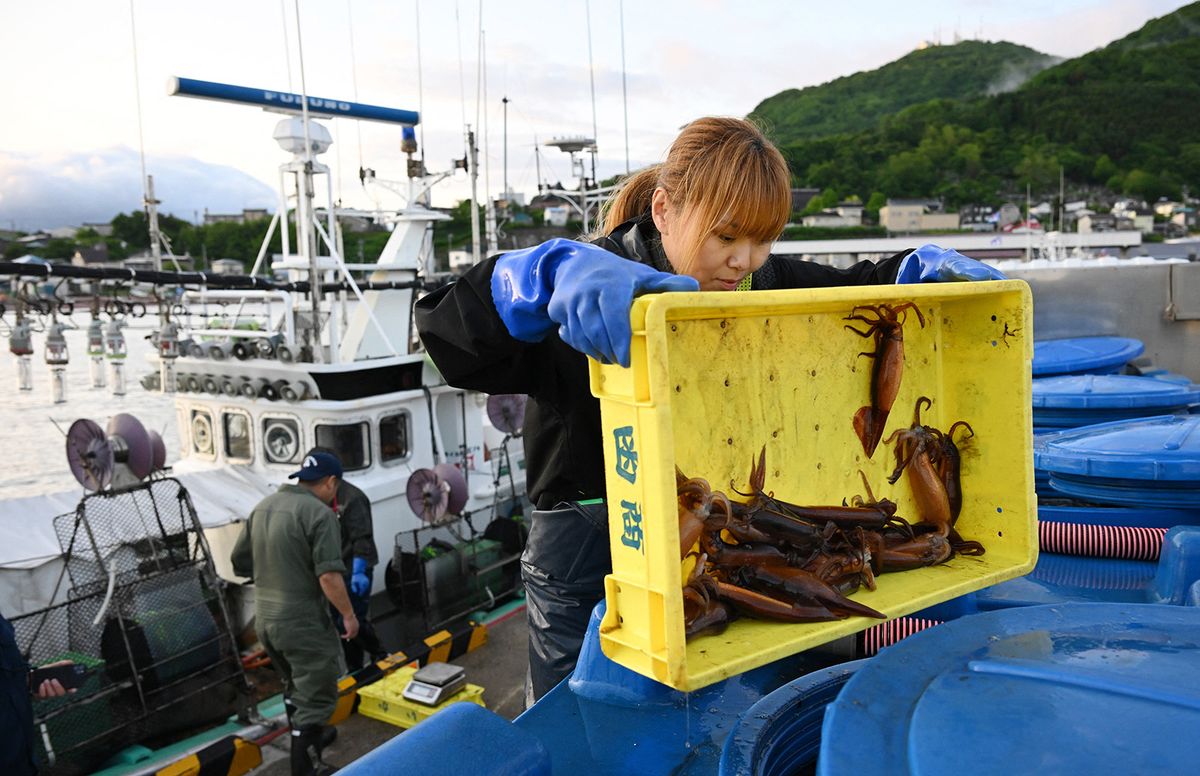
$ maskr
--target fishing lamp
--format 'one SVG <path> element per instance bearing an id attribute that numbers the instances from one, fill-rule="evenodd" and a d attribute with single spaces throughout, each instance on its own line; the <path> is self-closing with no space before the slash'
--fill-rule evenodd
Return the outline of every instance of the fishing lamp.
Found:
<path id="1" fill-rule="evenodd" d="M 112 384 L 111 391 L 113 396 L 123 396 L 126 392 L 125 369 L 125 359 L 127 355 L 127 345 L 121 329 L 123 324 L 119 319 L 113 318 L 106 324 L 104 337 L 106 349 L 106 354 L 109 364 Z"/>
<path id="2" fill-rule="evenodd" d="M 99 318 L 93 318 L 88 328 L 87 335 L 87 351 L 90 361 L 89 369 L 90 369 L 91 384 L 93 388 L 105 388 L 106 382 L 104 363 L 105 347 L 104 342 L 103 325 Z"/>
<path id="3" fill-rule="evenodd" d="M 175 393 L 177 384 L 175 370 L 175 363 L 179 355 L 178 326 L 172 322 L 166 321 L 160 328 L 157 339 L 160 358 L 160 382 L 163 393 L 171 394 Z"/>
<path id="4" fill-rule="evenodd" d="M 20 391 L 32 391 L 32 374 L 31 355 L 33 351 L 30 323 L 23 319 L 18 319 L 11 330 L 9 340 L 10 351 L 17 356 L 18 366 L 18 385 Z"/>
<path id="5" fill-rule="evenodd" d="M 50 324 L 45 345 L 45 362 L 52 366 L 65 366 L 69 360 L 68 348 L 64 334 L 65 325 L 56 321 Z"/>
<path id="6" fill-rule="evenodd" d="M 69 359 L 67 344 L 64 334 L 65 324 L 54 321 L 49 325 L 45 346 L 45 362 L 49 364 L 53 399 L 54 403 L 58 404 L 66 402 L 66 384 L 65 369 Z"/>

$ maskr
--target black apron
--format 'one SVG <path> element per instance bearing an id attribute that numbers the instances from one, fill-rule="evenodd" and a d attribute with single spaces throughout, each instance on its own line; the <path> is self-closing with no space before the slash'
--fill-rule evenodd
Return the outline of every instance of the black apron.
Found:
<path id="1" fill-rule="evenodd" d="M 531 705 L 569 675 L 574 669 L 592 610 L 604 596 L 604 577 L 611 572 L 606 504 L 597 500 L 589 502 L 563 502 L 554 510 L 533 510 L 529 535 L 521 562 L 526 595 L 529 630 L 529 678 L 526 695 L 527 704 Z"/>

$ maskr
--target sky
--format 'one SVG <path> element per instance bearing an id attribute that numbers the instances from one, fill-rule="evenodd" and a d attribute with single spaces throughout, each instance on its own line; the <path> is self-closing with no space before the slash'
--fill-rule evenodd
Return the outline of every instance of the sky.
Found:
<path id="1" fill-rule="evenodd" d="M 166 95 L 170 76 L 300 92 L 302 77 L 309 95 L 421 111 L 419 135 L 430 171 L 443 171 L 464 154 L 463 126 L 475 127 L 481 148 L 480 191 L 500 195 L 505 177 L 505 126 L 503 97 L 507 97 L 507 179 L 511 190 L 536 193 L 535 140 L 594 134 L 599 147 L 598 174 L 600 178 L 661 160 L 680 126 L 702 115 L 747 115 L 760 101 L 784 89 L 810 86 L 891 62 L 928 40 L 950 44 L 956 37 L 1010 41 L 1067 59 L 1098 48 L 1185 4 L 1177 0 L 941 1 L 881 2 L 866 0 L 847 6 L 809 0 L 612 0 L 172 0 L 0 0 L 0 228 L 34 229 L 110 220 L 114 214 L 140 208 L 142 150 L 163 211 L 194 221 L 204 212 L 236 212 L 245 207 L 275 207 L 279 165 L 291 158 L 270 137 L 281 116 L 252 107 Z M 335 143 L 320 159 L 334 169 L 334 196 L 350 207 L 399 206 L 396 196 L 358 184 L 358 166 L 372 167 L 382 179 L 401 180 L 405 170 L 398 126 L 338 119 L 326 121 Z M 542 179 L 574 185 L 566 154 L 542 147 Z M 447 207 L 470 194 L 462 171 L 434 188 L 433 204 Z M 622 87 L 628 103 L 628 147 Z"/>

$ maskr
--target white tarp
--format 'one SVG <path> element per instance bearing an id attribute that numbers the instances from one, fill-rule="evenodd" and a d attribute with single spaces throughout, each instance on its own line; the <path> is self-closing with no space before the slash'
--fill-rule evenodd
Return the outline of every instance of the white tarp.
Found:
<path id="1" fill-rule="evenodd" d="M 79 488 L 58 493 L 7 500 L 0 503 L 0 605 L 0 611 L 9 618 L 50 605 L 62 566 L 61 551 L 54 527 L 54 518 L 61 514 L 74 512 L 84 494 Z M 189 493 L 203 527 L 208 531 L 246 518 L 259 500 L 277 489 L 279 483 L 245 467 L 225 467 L 175 474 Z M 219 572 L 227 563 L 227 558 L 217 557 L 219 552 L 228 552 L 227 541 L 210 539 Z M 70 579 L 63 579 L 56 600 L 64 600 L 69 588 Z M 231 531 L 215 531 L 224 539 Z"/>

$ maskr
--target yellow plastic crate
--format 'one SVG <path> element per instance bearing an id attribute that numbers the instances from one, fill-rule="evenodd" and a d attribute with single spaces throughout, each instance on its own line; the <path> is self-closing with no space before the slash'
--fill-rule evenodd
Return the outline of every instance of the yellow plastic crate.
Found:
<path id="1" fill-rule="evenodd" d="M 484 688 L 469 683 L 452 696 L 437 706 L 428 706 L 408 700 L 401 695 L 418 668 L 409 666 L 399 668 L 378 682 L 359 688 L 357 692 L 360 698 L 358 713 L 403 728 L 409 728 L 425 720 L 451 704 L 465 702 L 485 706 L 483 698 Z"/>
<path id="2" fill-rule="evenodd" d="M 735 498 L 730 485 L 746 491 L 752 461 L 766 444 L 767 489 L 786 502 L 826 506 L 863 492 L 858 470 L 865 471 L 877 498 L 889 497 L 899 505 L 897 514 L 917 520 L 907 475 L 892 486 L 885 479 L 895 465 L 891 446 L 881 444 L 869 460 L 851 426 L 855 411 L 868 403 L 872 361 L 856 354 L 873 350 L 873 342 L 843 329 L 855 304 L 918 302 L 927 323 L 923 329 L 910 310 L 904 330 L 905 362 L 902 384 L 883 436 L 911 424 L 915 400 L 922 394 L 934 399 L 922 422 L 946 430 L 955 420 L 968 420 L 977 435 L 961 447 L 963 506 L 956 527 L 963 536 L 986 545 L 983 557 L 957 557 L 937 567 L 880 575 L 876 592 L 860 590 L 851 597 L 895 618 L 1029 572 L 1036 562 L 1037 545 L 1031 438 L 1032 301 L 1023 280 L 756 292 L 659 294 L 636 299 L 632 312 L 632 365 L 628 369 L 591 362 L 591 387 L 601 404 L 613 573 L 605 579 L 607 611 L 601 625 L 601 650 L 617 663 L 679 690 L 691 690 L 864 629 L 881 621 L 858 617 L 827 623 L 791 624 L 739 618 L 721 635 L 684 640 L 675 466 Z"/>

